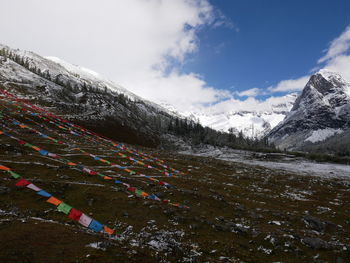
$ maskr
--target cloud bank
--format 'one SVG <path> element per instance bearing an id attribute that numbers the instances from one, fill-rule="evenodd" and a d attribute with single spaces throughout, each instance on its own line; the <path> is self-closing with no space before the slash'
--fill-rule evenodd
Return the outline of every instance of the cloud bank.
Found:
<path id="1" fill-rule="evenodd" d="M 196 105 L 215 102 L 229 95 L 227 92 L 209 86 L 201 76 L 194 72 L 185 73 L 181 71 L 181 66 L 186 62 L 186 58 L 198 50 L 199 44 L 198 33 L 202 28 L 224 26 L 237 30 L 232 22 L 206 0 L 103 0 L 99 1 L 89 0 L 62 0 L 58 1 L 36 0 L 13 0 L 2 3 L 2 9 L 7 11 L 0 16 L 0 23 L 1 41 L 10 46 L 33 51 L 45 56 L 56 56 L 72 63 L 91 68 L 117 83 L 145 98 L 156 102 L 165 101 L 174 105 L 179 109 L 184 109 L 192 105 Z M 16 21 L 13 23 L 13 14 L 16 14 Z"/>

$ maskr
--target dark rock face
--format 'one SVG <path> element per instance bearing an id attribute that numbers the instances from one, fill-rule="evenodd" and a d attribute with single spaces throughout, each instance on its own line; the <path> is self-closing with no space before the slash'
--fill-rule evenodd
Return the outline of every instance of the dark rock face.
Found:
<path id="1" fill-rule="evenodd" d="M 269 141 L 275 143 L 279 148 L 293 150 L 299 150 L 306 145 L 317 143 L 342 132 L 350 127 L 350 84 L 346 83 L 340 75 L 322 69 L 319 73 L 312 75 L 302 92 L 296 100 L 290 113 L 286 116 L 285 120 L 273 129 L 268 135 Z"/>

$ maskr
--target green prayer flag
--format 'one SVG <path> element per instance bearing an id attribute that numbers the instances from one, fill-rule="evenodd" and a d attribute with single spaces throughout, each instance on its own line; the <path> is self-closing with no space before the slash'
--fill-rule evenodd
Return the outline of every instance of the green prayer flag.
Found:
<path id="1" fill-rule="evenodd" d="M 137 189 L 135 192 L 136 194 L 141 196 L 143 192 L 142 190 Z"/>
<path id="2" fill-rule="evenodd" d="M 24 146 L 30 147 L 34 146 L 32 144 L 26 143 L 25 142 Z"/>
<path id="3" fill-rule="evenodd" d="M 69 213 L 72 208 L 72 207 L 67 204 L 63 202 L 61 203 L 57 206 L 58 211 L 62 212 L 66 214 L 70 214 Z"/>
<path id="4" fill-rule="evenodd" d="M 21 177 L 21 176 L 15 173 L 16 172 L 9 171 L 9 172 L 13 178 L 17 179 Z"/>

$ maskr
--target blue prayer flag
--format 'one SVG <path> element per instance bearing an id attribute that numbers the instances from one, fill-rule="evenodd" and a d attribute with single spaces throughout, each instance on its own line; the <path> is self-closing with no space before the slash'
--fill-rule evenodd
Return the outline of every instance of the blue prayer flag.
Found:
<path id="1" fill-rule="evenodd" d="M 92 220 L 89 226 L 89 228 L 97 232 L 100 232 L 102 230 L 103 226 L 102 224 L 95 220 Z"/>
<path id="2" fill-rule="evenodd" d="M 44 197 L 51 197 L 51 194 L 50 194 L 43 190 L 41 190 L 36 193 Z"/>

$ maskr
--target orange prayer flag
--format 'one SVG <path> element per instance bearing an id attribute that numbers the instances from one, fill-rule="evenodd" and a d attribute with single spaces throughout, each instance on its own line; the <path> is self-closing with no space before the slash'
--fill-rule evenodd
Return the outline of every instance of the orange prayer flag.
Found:
<path id="1" fill-rule="evenodd" d="M 107 176 L 102 177 L 107 180 L 112 180 L 114 178 Z"/>
<path id="2" fill-rule="evenodd" d="M 114 230 L 113 230 L 106 226 L 104 226 L 104 232 L 105 232 L 111 235 L 114 233 Z"/>
<path id="3" fill-rule="evenodd" d="M 76 164 L 77 163 L 70 162 L 66 163 L 71 166 L 75 166 Z"/>
<path id="4" fill-rule="evenodd" d="M 40 148 L 36 146 L 32 146 L 32 149 L 39 151 L 40 151 Z"/>
<path id="5" fill-rule="evenodd" d="M 0 170 L 10 171 L 9 170 L 11 169 L 7 167 L 6 166 L 0 165 Z"/>
<path id="6" fill-rule="evenodd" d="M 57 206 L 61 203 L 63 202 L 61 201 L 56 198 L 51 196 L 47 201 L 47 202 Z"/>
<path id="7" fill-rule="evenodd" d="M 18 125 L 22 128 L 26 128 L 27 126 L 22 124 Z"/>
<path id="8" fill-rule="evenodd" d="M 146 197 L 150 195 L 145 192 L 143 192 L 142 191 L 141 196 L 145 198 Z"/>
<path id="9" fill-rule="evenodd" d="M 124 168 L 125 171 L 131 173 L 129 172 L 133 172 L 132 171 L 126 168 L 125 170 Z"/>
<path id="10" fill-rule="evenodd" d="M 0 135 L 4 134 L 3 133 L 3 131 L 0 131 Z"/>

